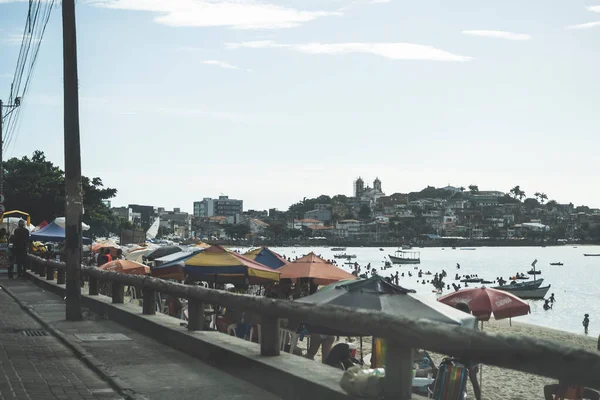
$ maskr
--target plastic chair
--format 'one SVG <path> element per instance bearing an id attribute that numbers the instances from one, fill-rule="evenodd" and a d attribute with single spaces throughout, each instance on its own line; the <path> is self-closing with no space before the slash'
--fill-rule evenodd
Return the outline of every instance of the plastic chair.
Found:
<path id="1" fill-rule="evenodd" d="M 293 354 L 296 347 L 299 339 L 299 335 L 294 331 L 289 330 L 280 328 L 279 332 L 280 336 L 280 351 L 285 352 L 285 349 L 288 344 L 288 338 L 290 347 L 289 349 L 289 353 Z"/>

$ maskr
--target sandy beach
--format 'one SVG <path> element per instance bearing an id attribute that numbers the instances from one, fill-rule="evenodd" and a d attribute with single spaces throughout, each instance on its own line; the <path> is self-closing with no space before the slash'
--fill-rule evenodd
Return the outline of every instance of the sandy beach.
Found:
<path id="1" fill-rule="evenodd" d="M 544 385 L 557 382 L 552 379 L 488 365 L 483 365 L 482 398 L 488 400 L 527 400 L 544 399 L 543 392 Z M 522 323 L 513 322 L 511 327 L 508 320 L 497 321 L 492 320 L 484 323 L 484 331 L 507 334 L 528 336 L 575 346 L 594 351 L 597 349 L 597 338 L 560 331 Z M 363 350 L 365 355 L 371 352 L 371 338 L 363 338 Z M 438 364 L 444 356 L 432 353 L 432 357 Z M 306 339 L 298 344 L 302 349 L 306 350 Z M 322 361 L 320 350 L 314 360 Z M 469 398 L 474 399 L 469 382 Z M 359 349 L 359 342 L 357 337 L 354 343 Z M 340 336 L 340 341 L 344 342 L 346 338 Z"/>

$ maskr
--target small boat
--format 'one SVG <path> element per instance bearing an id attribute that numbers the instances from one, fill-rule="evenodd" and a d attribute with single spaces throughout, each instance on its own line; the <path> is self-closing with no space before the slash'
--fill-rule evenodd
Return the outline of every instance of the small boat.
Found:
<path id="1" fill-rule="evenodd" d="M 551 266 L 561 266 L 565 265 L 561 262 L 553 262 L 555 263 L 550 263 Z"/>
<path id="2" fill-rule="evenodd" d="M 479 283 L 483 282 L 483 279 L 479 278 L 467 278 L 469 279 L 464 279 L 460 280 L 460 282 L 467 283 Z"/>
<path id="3" fill-rule="evenodd" d="M 354 254 L 350 255 L 343 253 L 345 254 L 336 254 L 335 253 L 334 258 L 345 259 L 352 259 L 358 257 Z"/>
<path id="4" fill-rule="evenodd" d="M 514 295 L 522 299 L 542 299 L 545 297 L 551 286 L 549 285 L 544 287 L 532 288 L 522 288 L 512 289 L 508 288 L 513 285 L 506 285 L 501 287 L 497 287 L 498 291 L 499 290 L 505 291 Z"/>
<path id="5" fill-rule="evenodd" d="M 492 281 L 482 280 L 481 283 L 484 284 L 491 284 L 495 282 Z"/>
<path id="6" fill-rule="evenodd" d="M 384 249 L 382 248 L 378 249 L 381 251 L 384 251 Z"/>
<path id="7" fill-rule="evenodd" d="M 333 251 L 346 251 L 346 247 L 334 247 L 329 250 Z"/>
<path id="8" fill-rule="evenodd" d="M 523 282 L 517 283 L 514 281 L 512 281 L 516 283 L 511 283 L 507 285 L 497 286 L 493 287 L 493 289 L 495 289 L 507 291 L 518 289 L 518 290 L 527 289 L 535 289 L 539 287 L 540 287 L 544 280 L 545 279 L 537 279 L 537 280 L 529 282 Z"/>
<path id="9" fill-rule="evenodd" d="M 584 256 L 589 257 L 596 257 L 600 256 L 600 253 L 585 253 Z"/>
<path id="10" fill-rule="evenodd" d="M 393 264 L 420 264 L 420 252 L 407 252 L 400 249 L 396 251 L 394 256 L 387 254 Z"/>
<path id="11" fill-rule="evenodd" d="M 476 248 L 470 247 L 462 247 L 464 248 L 460 248 L 460 250 L 469 250 L 473 251 L 471 250 L 476 250 Z"/>
<path id="12" fill-rule="evenodd" d="M 542 271 L 541 270 L 537 270 L 533 269 L 526 272 L 530 275 L 538 275 L 542 273 Z"/>
<path id="13" fill-rule="evenodd" d="M 400 247 L 404 250 L 408 250 L 412 249 L 412 246 L 410 245 L 403 245 Z"/>

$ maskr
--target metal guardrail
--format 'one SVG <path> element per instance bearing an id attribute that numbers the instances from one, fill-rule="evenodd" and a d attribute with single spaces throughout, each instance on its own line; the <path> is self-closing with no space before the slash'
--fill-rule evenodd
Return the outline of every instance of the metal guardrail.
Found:
<path id="1" fill-rule="evenodd" d="M 467 360 L 476 360 L 482 363 L 548 377 L 600 390 L 600 353 L 589 351 L 560 343 L 521 336 L 488 333 L 434 322 L 428 320 L 404 318 L 383 313 L 330 305 L 314 305 L 285 300 L 238 294 L 196 286 L 185 285 L 147 276 L 129 275 L 99 269 L 95 267 L 81 266 L 82 276 L 89 278 L 89 296 L 98 295 L 99 282 L 110 282 L 112 286 L 112 303 L 124 303 L 124 285 L 141 288 L 143 292 L 143 314 L 150 315 L 155 314 L 155 292 L 188 300 L 188 331 L 204 330 L 204 304 L 217 304 L 234 310 L 253 312 L 261 317 L 262 336 L 260 350 L 262 356 L 277 356 L 280 352 L 279 333 L 280 319 L 289 319 L 327 328 L 352 332 L 366 336 L 386 338 L 386 377 L 384 381 L 385 398 L 411 399 L 413 361 L 412 348 L 425 349 Z M 57 284 L 65 284 L 65 264 L 29 255 L 29 265 L 35 273 L 52 281 L 57 270 Z"/>

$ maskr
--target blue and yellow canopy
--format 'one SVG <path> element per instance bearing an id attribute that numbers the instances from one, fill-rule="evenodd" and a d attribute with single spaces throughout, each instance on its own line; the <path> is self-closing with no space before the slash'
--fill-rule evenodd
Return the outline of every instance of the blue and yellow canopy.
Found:
<path id="1" fill-rule="evenodd" d="M 240 283 L 259 284 L 271 282 L 278 282 L 280 273 L 258 263 L 237 253 L 229 251 L 220 246 L 211 246 L 205 250 L 191 257 L 185 261 L 185 271 L 188 277 L 195 280 L 222 283 Z"/>

